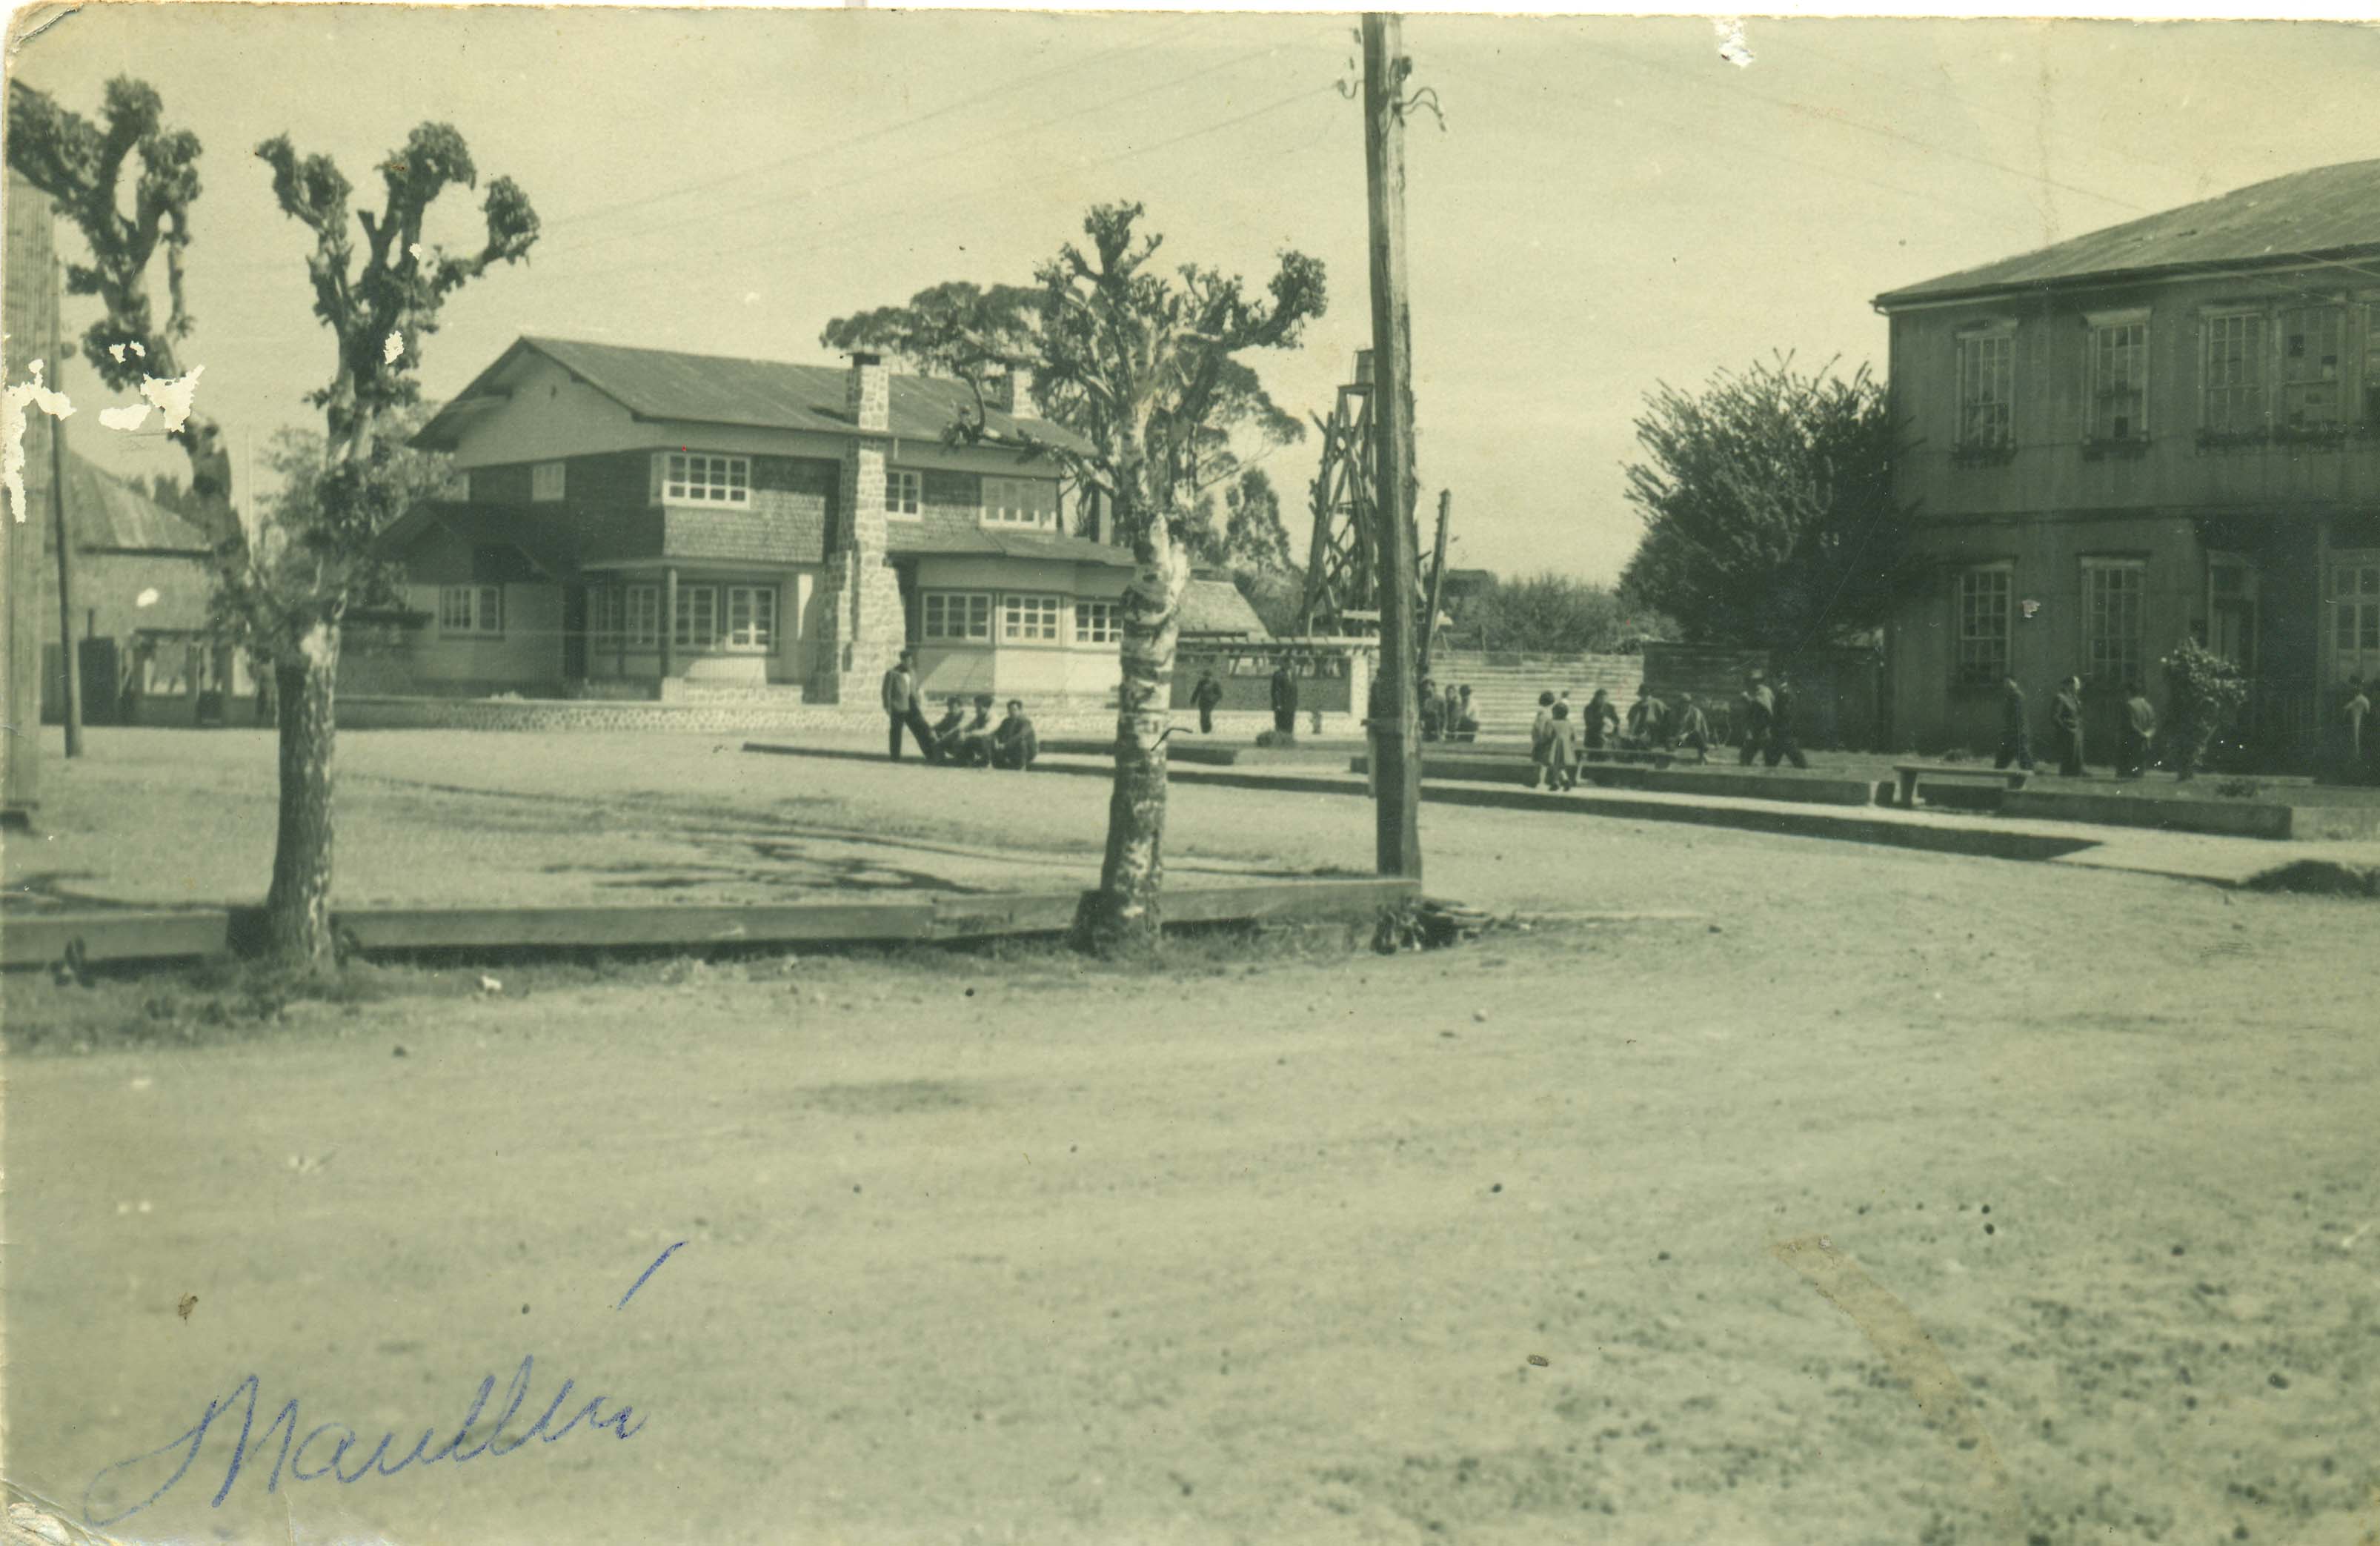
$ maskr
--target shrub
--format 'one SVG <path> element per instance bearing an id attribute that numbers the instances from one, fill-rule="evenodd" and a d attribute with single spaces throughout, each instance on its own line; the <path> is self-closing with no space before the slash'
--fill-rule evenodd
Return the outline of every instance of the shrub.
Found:
<path id="1" fill-rule="evenodd" d="M 2247 799 L 2257 797 L 2263 791 L 2264 785 L 2259 780 L 2246 777 L 2232 777 L 2218 781 L 2215 786 L 2217 795 L 2227 797 Z"/>
<path id="2" fill-rule="evenodd" d="M 2167 760 L 2180 780 L 2192 779 L 2219 730 L 2246 702 L 2249 686 L 2236 663 L 2186 638 L 2162 661 L 2170 716 Z"/>

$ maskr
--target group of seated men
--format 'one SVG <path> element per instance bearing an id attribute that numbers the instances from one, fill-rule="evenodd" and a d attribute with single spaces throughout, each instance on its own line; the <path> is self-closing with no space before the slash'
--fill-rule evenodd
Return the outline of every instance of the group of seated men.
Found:
<path id="1" fill-rule="evenodd" d="M 1027 770 L 1038 755 L 1038 734 L 1020 700 L 1008 700 L 1004 718 L 995 725 L 990 719 L 994 698 L 981 693 L 973 699 L 973 716 L 969 717 L 966 700 L 957 695 L 948 698 L 945 716 L 930 727 L 930 736 L 922 746 L 929 761 L 973 767 Z"/>

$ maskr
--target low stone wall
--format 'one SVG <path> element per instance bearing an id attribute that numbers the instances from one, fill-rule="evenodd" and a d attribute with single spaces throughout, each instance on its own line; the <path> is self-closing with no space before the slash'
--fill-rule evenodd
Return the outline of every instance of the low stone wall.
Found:
<path id="1" fill-rule="evenodd" d="M 501 731 L 643 731 L 694 734 L 808 731 L 881 735 L 885 717 L 872 703 L 856 706 L 727 700 L 674 702 L 542 699 L 468 699 L 356 695 L 338 699 L 336 718 L 342 730 L 450 729 Z M 1080 708 L 1031 713 L 1039 735 L 1112 737 L 1117 721 L 1112 708 Z M 1220 713 L 1212 740 L 1253 744 L 1256 734 L 1271 726 L 1270 714 Z M 1346 736 L 1358 731 L 1347 715 L 1324 715 L 1325 735 Z M 1175 735 L 1200 740 L 1195 714 L 1174 714 Z M 1301 716 L 1301 733 L 1310 728 L 1310 716 Z"/>

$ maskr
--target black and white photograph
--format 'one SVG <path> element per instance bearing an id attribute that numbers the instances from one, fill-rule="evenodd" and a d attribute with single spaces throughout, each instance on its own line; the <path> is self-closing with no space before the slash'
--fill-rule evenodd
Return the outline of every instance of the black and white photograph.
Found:
<path id="1" fill-rule="evenodd" d="M 708 1546 L 2374 1546 L 2380 1531 L 2380 29 L 2363 21 L 717 8 L 93 0 L 13 14 L 0 140 L 0 1467 L 6 1545 Z"/>

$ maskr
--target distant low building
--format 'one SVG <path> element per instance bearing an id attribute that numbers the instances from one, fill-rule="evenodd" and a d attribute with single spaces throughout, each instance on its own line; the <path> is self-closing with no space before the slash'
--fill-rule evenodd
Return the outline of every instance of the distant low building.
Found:
<path id="1" fill-rule="evenodd" d="M 1272 636 L 1227 571 L 1201 569 L 1195 572 L 1183 598 L 1178 625 L 1179 639 L 1184 643 L 1259 640 Z"/>

